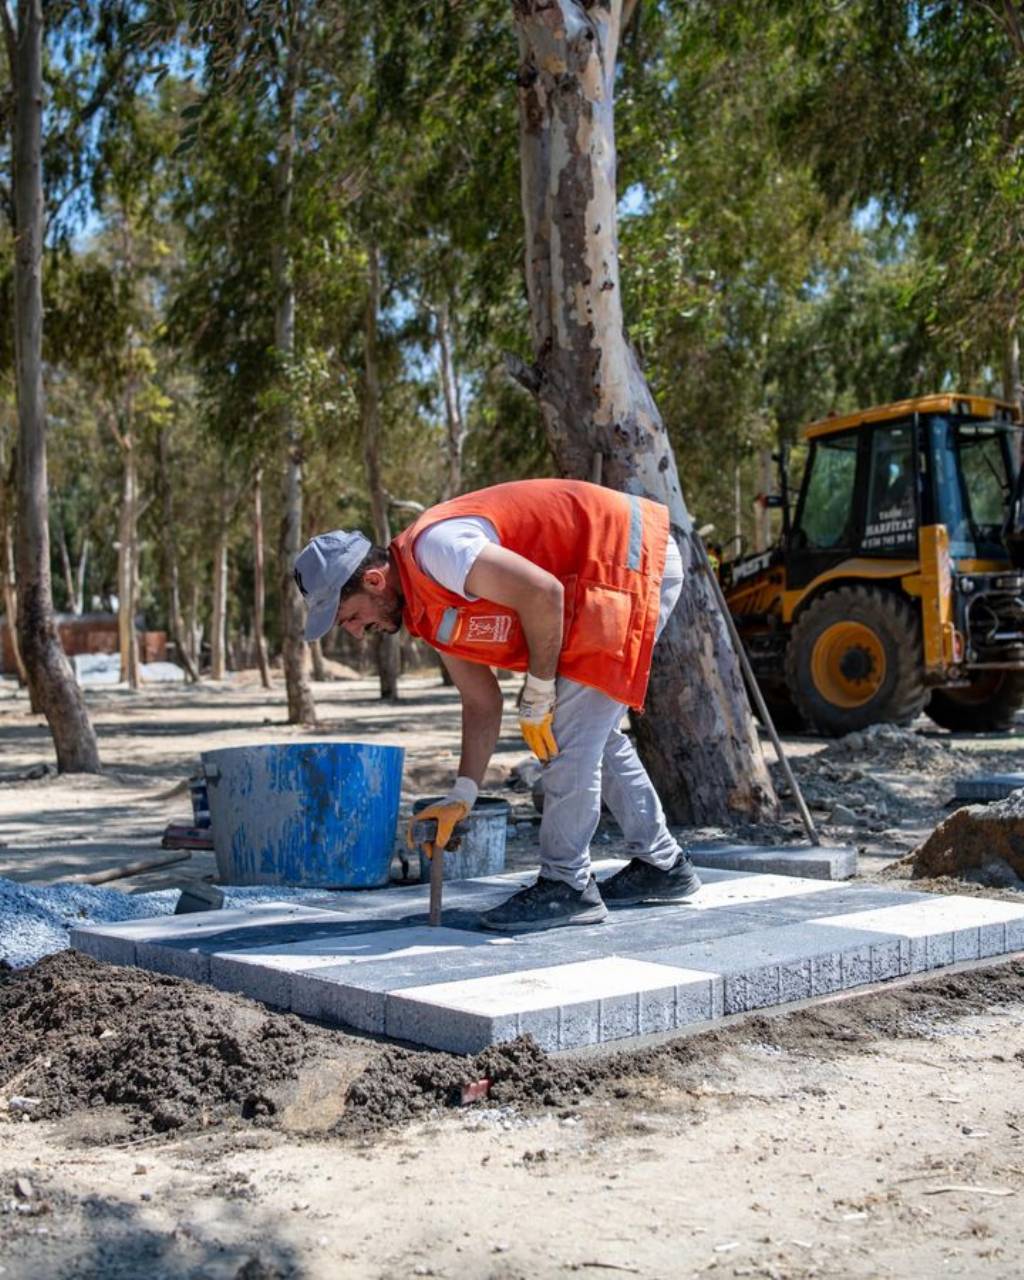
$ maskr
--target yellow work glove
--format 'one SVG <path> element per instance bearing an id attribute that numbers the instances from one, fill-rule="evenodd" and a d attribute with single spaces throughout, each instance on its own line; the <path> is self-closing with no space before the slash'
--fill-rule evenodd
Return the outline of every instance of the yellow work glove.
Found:
<path id="1" fill-rule="evenodd" d="M 545 763 L 558 754 L 558 746 L 553 734 L 552 726 L 556 699 L 556 679 L 545 680 L 528 673 L 519 706 L 519 724 L 522 735 L 527 745 L 541 762 Z"/>
<path id="2" fill-rule="evenodd" d="M 433 858 L 435 850 L 444 850 L 451 838 L 455 825 L 469 814 L 478 795 L 478 786 L 471 778 L 459 776 L 450 793 L 440 801 L 413 814 L 407 832 L 407 847 L 411 849 L 417 847 L 413 835 L 413 828 L 416 823 L 432 820 L 437 822 L 436 842 L 424 842 L 421 846 L 429 858 Z"/>

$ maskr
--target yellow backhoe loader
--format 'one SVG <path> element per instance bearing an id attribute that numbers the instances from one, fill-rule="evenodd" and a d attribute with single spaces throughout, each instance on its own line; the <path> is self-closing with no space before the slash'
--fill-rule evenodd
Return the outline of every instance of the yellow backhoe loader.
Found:
<path id="1" fill-rule="evenodd" d="M 980 396 L 942 394 L 908 400 L 814 423 L 805 430 L 809 451 L 794 510 L 790 513 L 786 457 L 779 454 L 781 491 L 766 500 L 783 511 L 781 540 L 767 551 L 726 561 L 720 571 L 727 601 L 773 716 L 786 728 L 806 727 L 835 736 L 881 722 L 907 724 L 923 710 L 940 726 L 959 731 L 1005 730 L 1024 701 L 1024 473 L 1020 466 L 1022 429 L 1014 406 Z"/>

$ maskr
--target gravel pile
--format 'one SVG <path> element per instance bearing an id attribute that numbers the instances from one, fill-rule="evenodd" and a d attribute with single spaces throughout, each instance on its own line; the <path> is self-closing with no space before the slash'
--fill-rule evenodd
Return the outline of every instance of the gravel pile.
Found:
<path id="1" fill-rule="evenodd" d="M 173 913 L 179 897 L 178 890 L 164 890 L 134 895 L 99 886 L 66 885 L 32 886 L 0 877 L 0 963 L 16 969 L 30 965 L 43 957 L 68 948 L 69 929 L 86 925 L 118 922 Z M 224 887 L 225 907 L 238 907 L 273 901 L 330 899 L 329 891 L 278 887 Z"/>

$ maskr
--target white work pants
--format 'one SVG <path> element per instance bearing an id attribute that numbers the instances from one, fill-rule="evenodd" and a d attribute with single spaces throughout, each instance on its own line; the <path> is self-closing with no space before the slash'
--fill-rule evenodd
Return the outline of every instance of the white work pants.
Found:
<path id="1" fill-rule="evenodd" d="M 553 730 L 560 753 L 543 768 L 544 807 L 540 831 L 540 875 L 562 881 L 582 890 L 590 878 L 590 842 L 598 825 L 602 797 L 621 827 L 630 853 L 664 869 L 672 866 L 681 849 L 666 827 L 661 803 L 630 739 L 619 730 L 627 708 L 600 691 L 559 676 Z M 662 584 L 657 635 L 662 631 L 678 599 L 684 577 L 680 554 L 670 535 Z"/>

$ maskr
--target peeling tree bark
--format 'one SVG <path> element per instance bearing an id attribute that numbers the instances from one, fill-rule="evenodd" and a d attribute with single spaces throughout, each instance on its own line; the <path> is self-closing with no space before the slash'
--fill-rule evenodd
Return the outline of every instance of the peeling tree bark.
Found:
<path id="1" fill-rule="evenodd" d="M 656 650 L 645 716 L 634 717 L 641 756 L 672 821 L 703 824 L 768 817 L 778 807 L 756 735 L 736 656 L 693 546 L 694 531 L 682 495 L 669 438 L 623 326 L 617 247 L 613 85 L 622 10 L 621 0 L 512 0 L 520 41 L 519 94 L 522 203 L 526 230 L 526 267 L 534 363 L 512 370 L 537 399 L 557 465 L 563 475 L 591 480 L 598 456 L 605 485 L 665 503 L 687 572 L 682 595 Z"/>
<path id="2" fill-rule="evenodd" d="M 33 704 L 44 712 L 53 738 L 60 772 L 100 772 L 98 745 L 81 693 L 59 641 L 54 618 L 49 545 L 45 405 L 42 374 L 42 242 L 43 238 L 42 137 L 43 91 L 42 60 L 43 20 L 41 0 L 20 0 L 12 71 L 15 93 L 14 155 L 15 257 L 14 265 L 16 377 L 19 429 L 17 457 L 18 467 L 17 577 L 19 638 Z"/>

